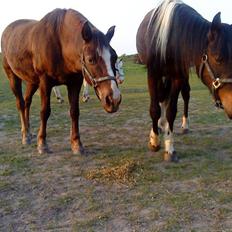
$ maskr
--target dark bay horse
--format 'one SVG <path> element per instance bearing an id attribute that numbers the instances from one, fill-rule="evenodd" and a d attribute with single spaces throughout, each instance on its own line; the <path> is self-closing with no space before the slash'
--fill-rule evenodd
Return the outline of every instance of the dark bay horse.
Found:
<path id="1" fill-rule="evenodd" d="M 29 112 L 33 94 L 39 87 L 41 99 L 41 122 L 37 139 L 37 147 L 39 153 L 44 153 L 49 151 L 46 141 L 46 127 L 50 112 L 50 98 L 52 87 L 63 84 L 67 86 L 70 109 L 70 115 L 72 120 L 71 133 L 71 147 L 74 154 L 83 153 L 84 151 L 80 138 L 79 129 L 79 94 L 82 84 L 84 78 L 94 89 L 103 107 L 107 112 L 112 113 L 118 110 L 121 99 L 121 95 L 116 80 L 116 76 L 115 63 L 117 59 L 117 55 L 113 48 L 109 44 L 114 34 L 115 26 L 111 27 L 105 35 L 89 22 L 83 15 L 76 11 L 71 9 L 55 9 L 39 21 L 29 20 L 19 20 L 12 23 L 6 28 L 2 36 L 1 44 L 3 57 L 3 66 L 10 82 L 11 88 L 16 98 L 16 102 L 20 115 L 21 120 L 22 144 L 29 144 L 31 141 L 29 117 Z M 22 81 L 26 83 L 26 88 L 24 98 L 22 91 Z"/>
<path id="2" fill-rule="evenodd" d="M 165 123 L 164 128 L 164 144 L 165 148 L 164 159 L 168 161 L 179 161 L 174 148 L 173 126 L 177 111 L 177 102 L 180 91 L 184 91 L 188 98 L 189 90 L 188 77 L 190 67 L 195 66 L 199 77 L 202 81 L 209 89 L 218 105 L 222 107 L 230 119 L 232 118 L 232 26 L 221 22 L 220 13 L 216 14 L 212 22 L 209 22 L 193 9 L 179 0 L 165 0 L 158 7 L 147 14 L 139 27 L 137 34 L 137 49 L 140 57 L 147 66 L 148 74 L 148 84 L 150 96 L 150 113 L 152 120 L 152 128 L 150 133 L 149 148 L 157 152 L 160 148 L 160 143 L 158 129 L 158 120 L 162 119 Z"/>

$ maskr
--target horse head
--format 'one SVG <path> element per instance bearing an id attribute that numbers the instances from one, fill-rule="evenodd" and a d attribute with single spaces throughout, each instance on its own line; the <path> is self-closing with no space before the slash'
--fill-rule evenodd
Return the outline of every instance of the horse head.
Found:
<path id="1" fill-rule="evenodd" d="M 210 27 L 207 38 L 208 40 L 208 45 L 207 49 L 206 54 L 203 55 L 200 70 L 200 75 L 203 81 L 209 88 L 212 92 L 217 104 L 223 108 L 230 119 L 232 119 L 232 57 L 232 26 L 225 24 L 221 23 L 220 13 L 215 15 Z"/>
<path id="2" fill-rule="evenodd" d="M 96 94 L 101 102 L 103 107 L 107 112 L 112 113 L 117 111 L 119 107 L 121 100 L 121 96 L 120 91 L 118 87 L 116 76 L 116 67 L 117 55 L 113 48 L 110 46 L 110 42 L 114 34 L 115 27 L 114 26 L 110 28 L 105 35 L 101 32 L 95 28 L 91 26 L 89 22 L 85 22 L 82 29 L 82 35 L 84 42 L 83 47 L 83 51 L 81 59 L 83 76 L 88 83 L 89 84 L 94 87 Z"/>

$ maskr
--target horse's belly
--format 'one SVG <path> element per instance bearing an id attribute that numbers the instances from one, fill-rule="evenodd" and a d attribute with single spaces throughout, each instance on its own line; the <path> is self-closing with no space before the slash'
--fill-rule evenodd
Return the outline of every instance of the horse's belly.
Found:
<path id="1" fill-rule="evenodd" d="M 39 78 L 36 74 L 31 63 L 27 61 L 22 61 L 21 59 L 21 62 L 14 63 L 16 62 L 9 63 L 10 66 L 15 75 L 16 75 L 21 79 L 27 82 L 33 83 L 37 83 L 39 82 Z"/>

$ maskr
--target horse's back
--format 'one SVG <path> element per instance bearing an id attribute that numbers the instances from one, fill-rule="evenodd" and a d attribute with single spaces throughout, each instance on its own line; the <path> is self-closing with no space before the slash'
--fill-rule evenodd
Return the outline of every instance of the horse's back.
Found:
<path id="1" fill-rule="evenodd" d="M 22 19 L 13 22 L 7 26 L 3 32 L 2 36 L 1 41 L 2 52 L 6 54 L 5 55 L 16 47 L 16 49 L 22 47 L 17 45 L 23 45 L 23 39 L 27 38 L 28 36 L 28 34 L 31 29 L 35 24 L 38 21 L 32 20 Z"/>
<path id="2" fill-rule="evenodd" d="M 39 79 L 41 75 L 54 76 L 59 75 L 56 70 L 62 69 L 62 53 L 59 38 L 64 16 L 67 10 L 63 9 L 55 9 L 43 17 L 40 21 L 30 20 L 18 20 L 7 26 L 3 33 L 1 43 L 3 55 L 3 65 L 5 70 L 10 68 L 15 75 L 27 82 L 39 83 Z"/>
<path id="3" fill-rule="evenodd" d="M 137 32 L 136 39 L 136 45 L 138 53 L 140 59 L 143 64 L 147 64 L 147 59 L 148 53 L 147 49 L 149 40 L 148 42 L 149 37 L 148 39 L 147 34 L 147 30 L 149 23 L 150 18 L 153 11 L 151 11 L 147 13 L 140 25 Z"/>
<path id="4" fill-rule="evenodd" d="M 1 42 L 1 46 L 3 58 L 3 65 L 5 69 L 11 69 L 12 72 L 23 80 L 27 80 L 34 76 L 34 70 L 32 61 L 31 46 L 31 33 L 33 28 L 37 21 L 33 20 L 28 20 L 24 19 L 15 21 L 7 26 L 2 35 Z"/>

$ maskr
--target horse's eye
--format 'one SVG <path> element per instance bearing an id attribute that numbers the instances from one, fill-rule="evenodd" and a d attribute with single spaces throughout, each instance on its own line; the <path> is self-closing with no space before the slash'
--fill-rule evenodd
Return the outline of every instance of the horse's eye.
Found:
<path id="1" fill-rule="evenodd" d="M 215 59 L 217 64 L 222 64 L 223 62 L 223 58 L 222 57 L 218 57 Z"/>
<path id="2" fill-rule="evenodd" d="M 88 63 L 94 65 L 96 62 L 94 58 L 90 57 L 89 59 L 88 57 Z"/>

